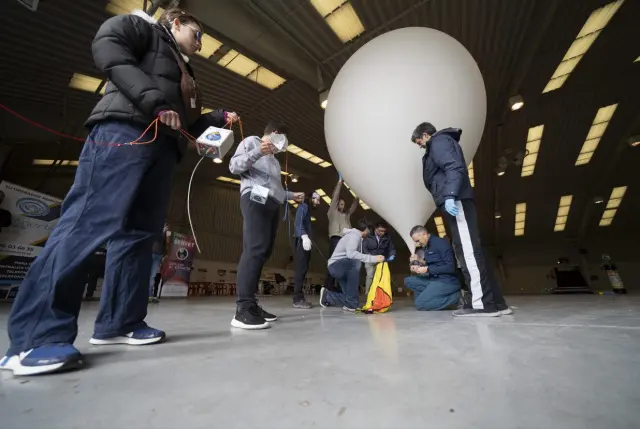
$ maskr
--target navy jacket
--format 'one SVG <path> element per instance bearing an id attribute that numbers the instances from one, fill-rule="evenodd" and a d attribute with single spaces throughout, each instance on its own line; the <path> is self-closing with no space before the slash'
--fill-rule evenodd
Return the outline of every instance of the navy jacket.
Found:
<path id="1" fill-rule="evenodd" d="M 304 235 L 308 235 L 310 239 L 312 237 L 311 228 L 311 214 L 307 203 L 303 202 L 297 207 L 294 223 L 294 238 L 300 238 Z"/>
<path id="2" fill-rule="evenodd" d="M 446 199 L 452 198 L 457 200 L 472 199 L 474 195 L 468 174 L 467 166 L 459 142 L 462 129 L 446 128 L 435 133 L 427 144 L 426 151 L 423 157 L 423 180 L 426 187 L 432 195 L 437 207 L 442 206 Z"/>
<path id="3" fill-rule="evenodd" d="M 430 234 L 426 248 L 417 249 L 416 254 L 425 261 L 428 268 L 428 272 L 423 277 L 439 281 L 459 284 L 456 269 L 457 265 L 453 248 L 447 240 Z"/>
<path id="4" fill-rule="evenodd" d="M 383 255 L 387 259 L 392 256 L 396 255 L 396 250 L 394 245 L 388 233 L 383 236 L 379 241 L 376 239 L 375 232 L 371 233 L 363 241 L 363 253 L 373 255 Z"/>

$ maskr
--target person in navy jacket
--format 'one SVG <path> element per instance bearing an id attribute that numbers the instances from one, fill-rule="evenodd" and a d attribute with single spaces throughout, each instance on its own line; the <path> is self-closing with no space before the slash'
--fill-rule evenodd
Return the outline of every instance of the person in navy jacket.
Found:
<path id="1" fill-rule="evenodd" d="M 438 131 L 429 121 L 418 125 L 412 133 L 411 141 L 426 150 L 422 159 L 424 185 L 431 194 L 437 206 L 442 211 L 444 220 L 449 228 L 456 252 L 460 259 L 461 268 L 472 295 L 471 306 L 454 311 L 453 316 L 497 316 L 511 314 L 512 310 L 507 305 L 482 250 L 473 190 L 468 174 L 467 165 L 459 142 L 463 130 L 454 128 L 448 128 Z"/>
<path id="2" fill-rule="evenodd" d="M 452 248 L 448 241 L 439 237 L 430 235 L 424 226 L 415 226 L 409 233 L 419 249 L 412 255 L 410 269 L 413 275 L 405 278 L 404 285 L 414 293 L 415 306 L 417 310 L 431 311 L 455 308 L 461 297 L 459 280 L 456 275 L 456 269 L 455 256 Z"/>
<path id="3" fill-rule="evenodd" d="M 320 204 L 320 195 L 314 191 L 305 195 L 305 200 L 297 207 L 294 224 L 294 284 L 293 307 L 301 309 L 308 309 L 312 308 L 312 304 L 306 301 L 303 290 L 303 286 L 304 280 L 308 271 L 311 254 L 312 244 L 311 211 Z"/>

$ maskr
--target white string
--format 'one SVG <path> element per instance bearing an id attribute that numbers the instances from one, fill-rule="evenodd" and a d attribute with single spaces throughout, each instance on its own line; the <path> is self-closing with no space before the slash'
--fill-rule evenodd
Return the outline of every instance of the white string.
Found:
<path id="1" fill-rule="evenodd" d="M 198 253 L 202 253 L 201 252 L 197 239 L 194 229 L 193 223 L 191 218 L 190 207 L 190 198 L 191 188 L 194 176 L 196 171 L 200 164 L 206 157 L 202 157 L 195 166 L 192 172 L 189 183 L 188 187 L 187 202 L 187 206 L 188 218 L 191 230 Z"/>

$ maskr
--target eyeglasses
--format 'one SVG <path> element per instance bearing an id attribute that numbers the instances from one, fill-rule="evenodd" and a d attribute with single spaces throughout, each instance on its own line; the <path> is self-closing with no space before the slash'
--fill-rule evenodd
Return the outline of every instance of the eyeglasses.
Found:
<path id="1" fill-rule="evenodd" d="M 202 31 L 191 26 L 186 24 L 182 24 L 194 31 L 194 34 L 197 42 L 201 43 L 202 37 Z"/>

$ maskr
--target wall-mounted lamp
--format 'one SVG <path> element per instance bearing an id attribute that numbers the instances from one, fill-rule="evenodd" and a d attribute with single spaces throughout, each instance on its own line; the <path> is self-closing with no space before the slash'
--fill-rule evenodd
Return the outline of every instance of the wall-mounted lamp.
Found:
<path id="1" fill-rule="evenodd" d="M 496 211 L 494 215 L 495 219 L 500 219 L 502 216 L 500 212 L 498 211 Z"/>
<path id="2" fill-rule="evenodd" d="M 595 198 L 594 196 L 593 202 L 596 204 L 602 204 L 604 202 L 604 198 L 600 196 L 596 196 Z"/>
<path id="3" fill-rule="evenodd" d="M 319 100 L 320 106 L 325 110 L 328 103 L 329 90 L 325 90 L 319 94 Z"/>
<path id="4" fill-rule="evenodd" d="M 299 176 L 292 174 L 290 175 L 292 183 L 298 183 L 299 179 Z"/>
<path id="5" fill-rule="evenodd" d="M 640 146 L 640 135 L 636 135 L 632 136 L 627 140 L 628 144 L 632 147 L 636 147 Z"/>
<path id="6" fill-rule="evenodd" d="M 509 98 L 509 104 L 511 111 L 515 111 L 520 110 L 524 105 L 524 101 L 521 95 L 516 95 Z"/>

